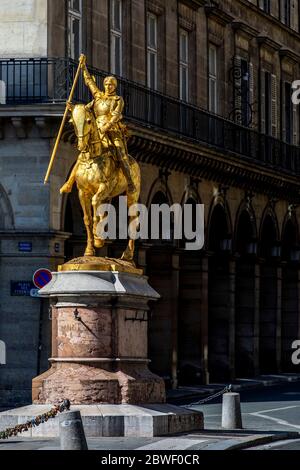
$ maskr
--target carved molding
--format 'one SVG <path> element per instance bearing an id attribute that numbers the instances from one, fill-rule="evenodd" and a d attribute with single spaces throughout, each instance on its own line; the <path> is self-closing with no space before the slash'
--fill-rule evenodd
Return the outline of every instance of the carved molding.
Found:
<path id="1" fill-rule="evenodd" d="M 16 133 L 16 136 L 20 139 L 25 139 L 27 136 L 26 128 L 25 127 L 25 123 L 22 117 L 13 117 L 12 116 L 11 121 Z"/>
<path id="2" fill-rule="evenodd" d="M 224 26 L 225 26 L 233 21 L 233 17 L 219 8 L 215 6 L 205 6 L 205 12 L 207 16 L 208 17 L 213 19 L 220 24 Z"/>
<path id="3" fill-rule="evenodd" d="M 139 160 L 145 163 L 152 164 L 170 171 L 176 171 L 184 173 L 194 178 L 200 178 L 214 181 L 224 186 L 229 186 L 238 187 L 245 190 L 249 190 L 249 187 L 257 193 L 268 195 L 271 200 L 288 200 L 295 204 L 300 204 L 300 186 L 293 177 L 289 178 L 283 179 L 279 169 L 267 174 L 263 172 L 259 171 L 259 165 L 256 169 L 249 167 L 241 167 L 239 163 L 240 159 L 235 163 L 233 159 L 229 162 L 227 157 L 221 160 L 221 156 L 218 152 L 207 156 L 205 150 L 200 148 L 194 152 L 187 149 L 175 147 L 156 141 L 155 142 L 142 136 L 133 135 L 129 143 L 129 149 L 131 154 Z"/>
<path id="4" fill-rule="evenodd" d="M 154 14 L 159 16 L 164 14 L 165 9 L 163 5 L 159 2 L 151 0 L 147 0 L 146 7 L 148 11 L 154 13 Z"/>
<path id="5" fill-rule="evenodd" d="M 239 21 L 233 21 L 232 24 L 232 28 L 236 31 L 243 35 L 249 40 L 255 37 L 259 34 L 259 31 L 251 27 L 247 24 Z"/>
<path id="6" fill-rule="evenodd" d="M 195 23 L 182 16 L 179 16 L 179 26 L 186 30 L 186 31 L 190 32 L 194 31 L 196 27 Z"/>
<path id="7" fill-rule="evenodd" d="M 280 50 L 282 46 L 278 43 L 266 36 L 258 36 L 257 39 L 258 44 L 262 45 L 263 46 L 271 52 L 273 53 Z"/>

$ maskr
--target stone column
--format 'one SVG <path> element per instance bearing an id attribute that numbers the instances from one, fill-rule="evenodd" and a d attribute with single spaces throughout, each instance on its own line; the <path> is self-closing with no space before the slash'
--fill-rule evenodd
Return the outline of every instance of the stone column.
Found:
<path id="1" fill-rule="evenodd" d="M 254 346 L 253 344 L 254 352 L 253 350 L 254 358 L 254 375 L 259 375 L 259 348 L 260 326 L 260 285 L 261 267 L 259 262 L 257 261 L 254 267 L 254 277 L 255 275 L 254 284 L 254 306 L 255 304 L 254 311 L 254 336 L 253 340 Z"/>
<path id="2" fill-rule="evenodd" d="M 178 373 L 177 375 L 178 367 L 178 312 L 179 290 L 179 253 L 172 254 L 172 276 L 171 280 L 172 296 L 172 356 L 171 358 L 172 362 L 171 366 L 172 382 L 172 388 L 176 389 L 178 385 Z"/>
<path id="3" fill-rule="evenodd" d="M 164 380 L 148 371 L 147 340 L 149 301 L 158 299 L 159 295 L 149 285 L 145 276 L 122 272 L 100 271 L 66 271 L 53 274 L 53 280 L 39 292 L 44 296 L 50 297 L 53 307 L 53 335 L 51 369 L 33 380 L 33 403 L 55 403 L 67 397 L 73 404 L 84 404 L 161 403 L 165 402 Z"/>
<path id="4" fill-rule="evenodd" d="M 229 261 L 229 368 L 230 378 L 233 379 L 235 378 L 235 287 L 236 265 L 236 261 L 233 257 Z"/>
<path id="5" fill-rule="evenodd" d="M 201 290 L 202 294 L 201 311 L 201 336 L 202 358 L 202 366 L 203 372 L 204 384 L 209 384 L 208 358 L 208 255 L 202 257 L 202 281 Z"/>
<path id="6" fill-rule="evenodd" d="M 277 372 L 281 371 L 282 344 L 282 266 L 278 264 L 277 271 L 277 294 L 276 317 L 276 360 Z"/>
<path id="7" fill-rule="evenodd" d="M 298 269 L 298 287 L 297 291 L 298 297 L 298 329 L 295 339 L 300 339 L 300 269 Z"/>

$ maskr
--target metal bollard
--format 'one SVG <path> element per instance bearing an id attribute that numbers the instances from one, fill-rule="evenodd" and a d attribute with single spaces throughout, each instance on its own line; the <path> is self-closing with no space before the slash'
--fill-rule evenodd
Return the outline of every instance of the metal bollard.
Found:
<path id="1" fill-rule="evenodd" d="M 62 413 L 59 417 L 60 446 L 61 450 L 88 450 L 86 439 L 82 422 L 81 415 L 80 411 L 69 411 Z"/>
<path id="2" fill-rule="evenodd" d="M 223 393 L 222 408 L 222 428 L 227 429 L 242 429 L 242 421 L 240 401 L 240 393 Z"/>

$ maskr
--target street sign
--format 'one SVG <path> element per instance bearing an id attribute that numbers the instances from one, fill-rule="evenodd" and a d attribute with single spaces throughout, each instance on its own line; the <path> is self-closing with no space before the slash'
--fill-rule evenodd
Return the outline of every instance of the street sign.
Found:
<path id="1" fill-rule="evenodd" d="M 31 281 L 10 281 L 10 295 L 13 296 L 30 296 L 30 291 L 34 286 L 33 282 Z"/>
<path id="2" fill-rule="evenodd" d="M 40 289 L 46 285 L 50 282 L 52 278 L 52 274 L 51 271 L 45 268 L 41 268 L 36 271 L 33 276 L 33 282 L 35 286 L 39 289 Z"/>
<path id="3" fill-rule="evenodd" d="M 19 242 L 18 245 L 19 252 L 32 252 L 32 243 L 30 242 Z"/>

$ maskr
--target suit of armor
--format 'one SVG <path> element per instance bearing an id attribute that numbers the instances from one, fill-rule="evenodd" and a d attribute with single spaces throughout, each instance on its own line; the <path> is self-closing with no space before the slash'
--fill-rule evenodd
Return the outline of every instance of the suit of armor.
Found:
<path id="1" fill-rule="evenodd" d="M 113 77 L 105 77 L 104 84 L 106 89 L 105 93 L 98 88 L 94 80 L 89 73 L 84 62 L 83 72 L 85 83 L 89 88 L 93 96 L 93 101 L 87 105 L 92 108 L 95 116 L 100 139 L 105 147 L 109 147 L 113 146 L 113 150 L 127 180 L 129 192 L 133 192 L 135 187 L 132 181 L 126 141 L 126 127 L 122 122 L 123 117 L 124 99 L 116 94 L 117 80 Z"/>

